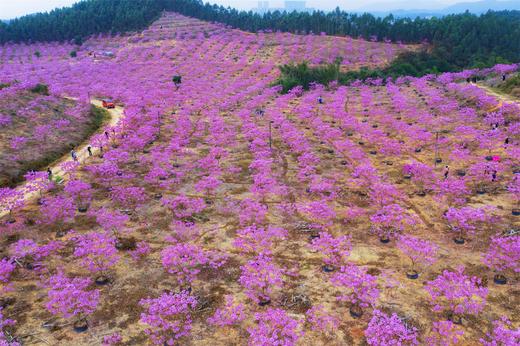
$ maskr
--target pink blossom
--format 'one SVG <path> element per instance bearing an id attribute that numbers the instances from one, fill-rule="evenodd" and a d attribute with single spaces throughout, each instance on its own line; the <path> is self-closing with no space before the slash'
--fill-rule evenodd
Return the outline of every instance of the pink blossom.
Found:
<path id="1" fill-rule="evenodd" d="M 111 346 L 116 345 L 122 342 L 122 338 L 120 334 L 118 333 L 113 333 L 115 334 L 108 335 L 103 337 L 102 346 Z"/>
<path id="2" fill-rule="evenodd" d="M 298 321 L 288 316 L 285 310 L 269 308 L 266 312 L 260 313 L 256 313 L 255 317 L 257 324 L 253 327 L 247 329 L 250 335 L 248 344 L 252 346 L 259 345 L 269 345 L 290 346 L 295 345 L 299 338 L 303 336 L 303 332 L 300 330 L 300 326 Z"/>
<path id="3" fill-rule="evenodd" d="M 485 307 L 488 289 L 482 286 L 481 279 L 477 277 L 469 277 L 464 274 L 464 267 L 460 266 L 454 271 L 450 271 L 446 270 L 433 281 L 429 281 L 425 287 L 431 297 L 431 302 L 434 304 L 433 311 L 440 311 L 447 309 L 456 314 L 478 314 Z"/>
<path id="4" fill-rule="evenodd" d="M 136 249 L 131 251 L 129 251 L 129 255 L 131 256 L 134 261 L 139 261 L 141 260 L 150 254 L 152 249 L 151 248 L 149 244 L 145 241 L 141 241 L 136 244 Z"/>
<path id="5" fill-rule="evenodd" d="M 82 265 L 88 268 L 88 270 L 94 273 L 99 272 L 104 272 L 108 270 L 118 262 L 120 258 L 115 247 L 116 239 L 104 233 L 91 232 L 83 235 L 77 236 L 73 239 L 76 244 L 74 252 L 74 256 L 80 258 Z"/>
<path id="6" fill-rule="evenodd" d="M 246 317 L 246 313 L 244 305 L 235 303 L 235 301 L 232 295 L 227 295 L 225 298 L 225 304 L 223 307 L 216 310 L 214 315 L 208 319 L 208 323 L 213 325 L 220 326 L 230 326 L 238 324 L 243 321 Z"/>
<path id="7" fill-rule="evenodd" d="M 184 195 L 180 195 L 174 198 L 162 198 L 163 205 L 167 206 L 173 213 L 175 217 L 180 218 L 187 218 L 193 216 L 194 214 L 202 212 L 206 208 L 206 204 L 202 198 L 190 198 Z"/>
<path id="8" fill-rule="evenodd" d="M 459 342 L 460 338 L 464 333 L 463 330 L 457 328 L 453 322 L 449 321 L 439 321 L 433 323 L 433 327 L 430 335 L 427 339 L 428 345 L 433 346 L 450 346 L 455 345 Z"/>
<path id="9" fill-rule="evenodd" d="M 45 306 L 51 313 L 61 315 L 65 318 L 68 318 L 79 315 L 83 317 L 92 313 L 95 311 L 99 300 L 99 290 L 86 291 L 91 284 L 91 279 L 87 278 L 68 278 L 61 271 L 59 273 L 49 278 L 47 285 L 49 287 L 48 296 L 48 301 Z"/>
<path id="10" fill-rule="evenodd" d="M 415 265 L 419 264 L 422 266 L 429 266 L 437 261 L 437 254 L 438 246 L 434 243 L 411 236 L 407 235 L 401 235 L 397 243 L 397 247 L 407 256 L 411 259 L 412 263 L 412 270 L 415 270 Z"/>
<path id="11" fill-rule="evenodd" d="M 13 271 L 15 270 L 16 266 L 13 260 L 12 260 L 8 258 L 5 258 L 0 260 L 0 282 L 6 283 L 9 282 L 10 277 Z"/>
<path id="12" fill-rule="evenodd" d="M 485 346 L 516 346 L 520 344 L 520 328 L 515 329 L 510 321 L 506 317 L 502 317 L 501 319 L 493 322 L 494 327 L 493 332 L 487 335 L 486 339 L 480 339 L 480 342 Z"/>
<path id="13" fill-rule="evenodd" d="M 380 346 L 384 345 L 407 346 L 419 345 L 417 329 L 412 326 L 409 326 L 394 313 L 390 316 L 376 309 L 373 313 L 372 317 L 365 332 L 368 345 Z"/>
<path id="14" fill-rule="evenodd" d="M 515 273 L 520 273 L 520 236 L 514 236 L 504 237 L 496 236 L 491 239 L 491 243 L 487 252 L 484 254 L 483 261 L 487 266 L 499 272 L 503 272 L 509 270 Z"/>
<path id="15" fill-rule="evenodd" d="M 310 324 L 312 331 L 318 331 L 324 333 L 328 335 L 334 334 L 338 327 L 340 322 L 338 318 L 334 316 L 327 312 L 323 305 L 314 306 L 306 312 L 306 321 Z"/>
<path id="16" fill-rule="evenodd" d="M 192 321 L 191 312 L 197 305 L 197 299 L 185 291 L 176 294 L 170 293 L 164 293 L 157 298 L 151 298 L 143 299 L 138 303 L 147 310 L 141 314 L 141 322 L 149 326 L 145 331 L 155 345 L 167 345 L 172 346 L 176 344 L 177 340 L 190 334 Z"/>
<path id="17" fill-rule="evenodd" d="M 333 285 L 342 289 L 341 294 L 336 298 L 340 301 L 345 301 L 349 302 L 353 305 L 365 308 L 375 304 L 377 302 L 380 293 L 377 287 L 377 277 L 368 274 L 365 268 L 354 265 L 350 265 L 341 268 L 341 271 L 333 275 L 330 280 Z"/>
<path id="18" fill-rule="evenodd" d="M 233 246 L 245 252 L 255 253 L 260 254 L 260 253 L 269 254 L 275 242 L 282 241 L 287 238 L 288 232 L 281 228 L 270 226 L 266 229 L 253 226 L 238 230 L 236 237 L 233 242 Z"/>
<path id="19" fill-rule="evenodd" d="M 351 237 L 345 235 L 334 238 L 329 233 L 325 232 L 320 232 L 319 237 L 312 240 L 311 248 L 316 251 L 320 252 L 324 257 L 324 262 L 328 265 L 337 266 L 346 265 L 349 256 L 352 249 Z"/>
<path id="20" fill-rule="evenodd" d="M 282 287 L 283 283 L 282 274 L 282 270 L 273 263 L 272 258 L 261 254 L 253 260 L 248 261 L 246 265 L 241 266 L 242 273 L 239 279 L 240 284 L 246 289 L 246 295 L 256 302 L 269 300 L 274 287 Z"/>
<path id="21" fill-rule="evenodd" d="M 181 284 L 189 284 L 195 280 L 202 267 L 208 265 L 215 269 L 221 266 L 225 260 L 224 258 L 210 252 L 205 251 L 196 245 L 185 243 L 179 243 L 166 247 L 161 253 L 162 265 L 168 273 L 175 275 L 175 279 Z"/>

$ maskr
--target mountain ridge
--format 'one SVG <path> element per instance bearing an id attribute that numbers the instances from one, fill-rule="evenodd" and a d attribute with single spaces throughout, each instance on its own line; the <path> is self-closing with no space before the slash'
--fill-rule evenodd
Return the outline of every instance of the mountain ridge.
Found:
<path id="1" fill-rule="evenodd" d="M 367 12 L 377 16 L 385 16 L 391 14 L 397 17 L 423 17 L 444 16 L 452 14 L 459 14 L 467 11 L 474 14 L 483 14 L 490 10 L 496 11 L 511 10 L 520 10 L 520 1 L 516 0 L 508 0 L 504 1 L 492 0 L 484 0 L 480 1 L 467 1 L 454 4 L 446 7 L 439 2 L 421 2 L 430 6 L 426 8 L 419 7 L 408 9 L 403 8 L 409 4 L 416 4 L 417 2 L 406 1 L 394 6 L 404 6 L 402 7 L 391 8 L 381 11 L 375 10 L 384 6 L 384 4 L 375 4 L 357 9 L 353 12 L 362 13 Z"/>

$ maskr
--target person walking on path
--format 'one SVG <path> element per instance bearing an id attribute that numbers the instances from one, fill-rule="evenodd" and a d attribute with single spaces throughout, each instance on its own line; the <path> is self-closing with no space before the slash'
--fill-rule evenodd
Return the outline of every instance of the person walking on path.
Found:
<path id="1" fill-rule="evenodd" d="M 76 152 L 75 152 L 73 148 L 71 151 L 71 156 L 74 161 L 77 161 L 78 160 Z"/>
<path id="2" fill-rule="evenodd" d="M 94 156 L 93 155 L 92 152 L 92 148 L 91 145 L 88 145 L 87 149 L 89 156 L 90 157 Z"/>
<path id="3" fill-rule="evenodd" d="M 52 181 L 52 176 L 53 174 L 51 169 L 49 168 L 48 167 L 47 172 L 49 181 Z"/>
<path id="4" fill-rule="evenodd" d="M 446 180 L 448 178 L 449 172 L 449 167 L 447 164 L 444 169 L 444 179 Z"/>

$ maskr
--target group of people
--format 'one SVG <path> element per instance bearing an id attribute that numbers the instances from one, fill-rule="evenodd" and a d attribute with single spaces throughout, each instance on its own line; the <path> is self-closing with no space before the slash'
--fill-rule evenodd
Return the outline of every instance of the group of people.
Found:
<path id="1" fill-rule="evenodd" d="M 497 179 L 497 174 L 498 174 L 497 170 L 493 170 L 492 172 L 488 164 L 485 169 L 484 174 L 487 175 L 491 173 L 492 182 L 495 182 Z M 443 171 L 444 179 L 445 181 L 448 177 L 450 172 L 450 167 L 447 165 L 446 165 Z"/>
<path id="2" fill-rule="evenodd" d="M 73 148 L 70 153 L 73 160 L 74 161 L 78 161 L 78 158 L 77 153 Z M 86 151 L 87 149 L 88 156 L 91 157 L 93 156 L 92 147 L 91 145 L 88 145 Z"/>
<path id="3" fill-rule="evenodd" d="M 78 155 L 77 153 L 73 148 L 70 152 L 71 157 L 73 161 L 77 162 L 78 160 Z M 89 144 L 86 149 L 89 157 L 92 157 L 93 155 L 92 146 Z M 50 167 L 48 168 L 47 169 L 48 179 L 52 181 L 53 173 Z M 109 137 L 109 136 L 108 132 L 105 131 L 105 135 L 108 139 Z"/>

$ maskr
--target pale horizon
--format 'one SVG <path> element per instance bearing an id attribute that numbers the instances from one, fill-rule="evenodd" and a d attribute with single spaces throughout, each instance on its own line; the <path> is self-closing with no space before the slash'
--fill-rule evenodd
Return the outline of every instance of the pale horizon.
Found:
<path id="1" fill-rule="evenodd" d="M 353 2 L 345 0 L 344 1 L 324 0 L 308 0 L 307 7 L 324 10 L 330 10 L 339 7 L 345 10 L 354 10 L 366 8 L 382 11 L 400 9 L 408 10 L 421 9 L 438 9 L 458 3 L 469 2 L 476 2 L 479 0 L 436 0 L 432 1 L 422 0 L 413 1 L 409 0 L 366 0 Z M 30 0 L 12 1 L 0 0 L 0 19 L 11 19 L 25 15 L 34 13 L 50 11 L 56 8 L 70 6 L 79 0 Z M 259 1 L 250 0 L 246 1 L 240 0 L 217 0 L 208 2 L 231 7 L 243 10 L 249 10 L 257 7 Z M 283 7 L 285 1 L 281 0 L 269 1 L 270 8 Z"/>

